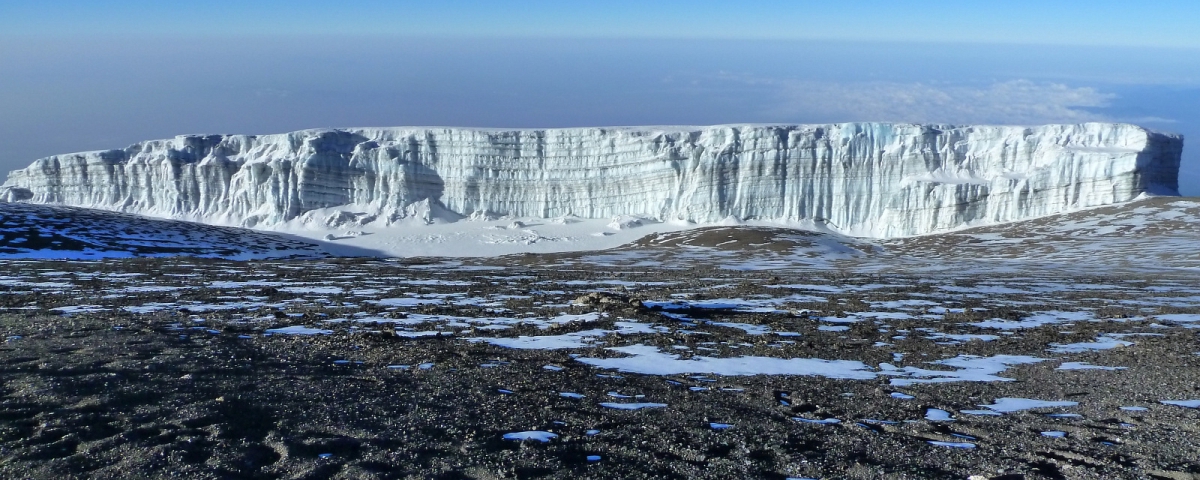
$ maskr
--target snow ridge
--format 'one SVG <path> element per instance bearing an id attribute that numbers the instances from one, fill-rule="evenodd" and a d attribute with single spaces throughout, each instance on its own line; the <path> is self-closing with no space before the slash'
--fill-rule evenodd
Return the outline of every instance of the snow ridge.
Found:
<path id="1" fill-rule="evenodd" d="M 0 200 L 80 206 L 229 225 L 267 227 L 295 221 L 331 227 L 390 224 L 406 219 L 424 223 L 505 216 L 535 218 L 636 216 L 664 221 L 715 223 L 730 219 L 819 224 L 843 233 L 881 238 L 924 234 L 974 224 L 1006 222 L 1131 200 L 1143 193 L 1176 194 L 1182 137 L 1152 132 L 1134 125 L 1098 123 L 1036 126 L 964 126 L 873 123 L 845 123 L 828 125 L 733 125 L 702 127 L 645 127 L 500 130 L 458 128 L 371 128 L 308 130 L 276 135 L 193 135 L 138 143 L 124 149 L 50 156 L 8 175 Z"/>

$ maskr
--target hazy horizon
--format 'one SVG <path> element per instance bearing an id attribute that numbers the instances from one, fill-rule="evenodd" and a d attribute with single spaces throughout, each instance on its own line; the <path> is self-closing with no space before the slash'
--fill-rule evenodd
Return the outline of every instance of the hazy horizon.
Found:
<path id="1" fill-rule="evenodd" d="M 1167 11 L 1147 12 L 1115 2 L 1098 2 L 1075 18 L 1063 7 L 1020 1 L 1000 7 L 982 2 L 917 2 L 929 8 L 908 9 L 880 1 L 838 7 L 808 2 L 761 2 L 738 10 L 715 2 L 667 2 L 650 6 L 621 1 L 600 7 L 531 2 L 540 8 L 506 8 L 496 3 L 458 1 L 436 6 L 414 2 L 358 2 L 330 10 L 315 2 L 263 2 L 250 7 L 222 1 L 180 7 L 126 1 L 100 7 L 85 2 L 11 3 L 0 9 L 0 63 L 7 70 L 0 80 L 0 169 L 6 172 L 52 154 L 118 148 L 140 141 L 200 133 L 265 134 L 333 127 L 448 126 L 498 128 L 882 121 L 981 124 L 1124 122 L 1186 136 L 1180 192 L 1200 196 L 1200 149 L 1189 144 L 1200 132 L 1200 34 L 1183 28 L 1188 12 L 1200 12 L 1200 6 L 1178 1 Z"/>

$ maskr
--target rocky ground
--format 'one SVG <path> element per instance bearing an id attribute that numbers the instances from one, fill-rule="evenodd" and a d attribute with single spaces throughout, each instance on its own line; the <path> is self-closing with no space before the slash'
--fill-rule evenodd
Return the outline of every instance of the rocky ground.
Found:
<path id="1" fill-rule="evenodd" d="M 1183 406 L 1200 397 L 1200 279 L 1191 276 L 1102 272 L 1068 277 L 1042 270 L 965 271 L 933 277 L 866 269 L 732 269 L 716 264 L 586 266 L 579 256 L 541 256 L 471 262 L 334 260 L 239 262 L 185 258 L 84 262 L 6 261 L 0 268 L 0 438 L 0 478 L 856 478 L 1200 478 L 1200 410 Z M 1005 398 L 1067 403 L 1010 412 Z M 536 431 L 549 441 L 505 439 L 505 435 Z M 772 363 L 771 359 L 806 359 L 812 363 Z"/>

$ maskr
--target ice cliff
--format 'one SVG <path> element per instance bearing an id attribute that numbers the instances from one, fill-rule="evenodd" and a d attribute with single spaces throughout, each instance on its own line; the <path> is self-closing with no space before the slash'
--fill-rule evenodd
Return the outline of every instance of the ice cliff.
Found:
<path id="1" fill-rule="evenodd" d="M 509 130 L 453 128 L 380 128 L 309 130 L 277 135 L 193 135 L 138 143 L 124 149 L 50 156 L 9 174 L 0 199 L 81 206 L 216 223 L 264 227 L 299 221 L 343 227 L 349 224 L 386 224 L 410 217 L 426 221 L 489 216 L 602 218 L 627 216 L 706 223 L 729 219 L 819 223 L 846 233 L 880 238 L 921 234 L 972 224 L 1004 222 L 1129 200 L 1144 192 L 1175 194 L 1183 138 L 1126 124 L 1045 125 L 1033 127 L 849 123 L 826 125 L 750 125 Z"/>

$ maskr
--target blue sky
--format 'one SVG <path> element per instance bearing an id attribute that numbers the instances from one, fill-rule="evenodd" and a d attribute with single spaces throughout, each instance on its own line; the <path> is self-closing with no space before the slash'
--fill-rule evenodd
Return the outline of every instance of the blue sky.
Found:
<path id="1" fill-rule="evenodd" d="M 1200 138 L 1200 1 L 1158 1 L 1153 6 L 1129 1 L 764 1 L 754 2 L 678 1 L 449 1 L 431 2 L 377 1 L 342 2 L 284 1 L 6 1 L 0 10 L 0 170 L 17 168 L 38 157 L 63 152 L 122 147 L 135 141 L 187 133 L 272 133 L 312 127 L 415 125 L 508 127 L 765 122 L 899 121 L 974 123 L 1130 122 Z M 1200 196 L 1200 156 L 1188 145 L 1181 182 L 1183 193 Z"/>
<path id="2" fill-rule="evenodd" d="M 746 38 L 878 41 L 927 41 L 1190 47 L 1200 47 L 1200 33 L 1193 27 L 1200 16 L 1200 3 L 1188 0 L 1159 0 L 1150 4 L 1125 0 L 1054 1 L 1038 0 L 857 0 L 850 2 L 799 0 L 720 1 L 706 0 L 619 0 L 597 1 L 534 0 L 459 0 L 415 1 L 389 0 L 322 2 L 307 0 L 207 0 L 201 1 L 115 0 L 36 1 L 6 0 L 0 20 L 0 31 L 28 33 L 65 33 L 197 35 L 260 34 L 376 34 L 426 36 L 501 36 L 657 38 Z"/>

